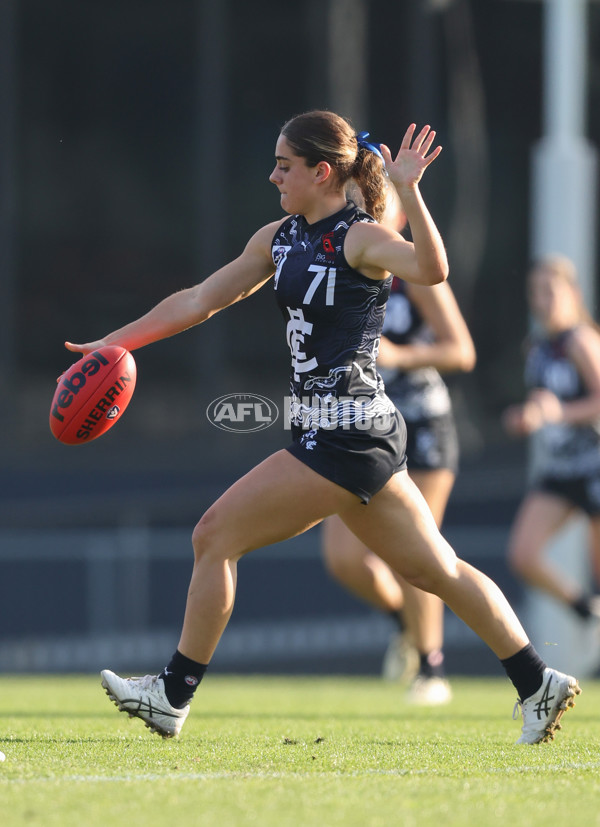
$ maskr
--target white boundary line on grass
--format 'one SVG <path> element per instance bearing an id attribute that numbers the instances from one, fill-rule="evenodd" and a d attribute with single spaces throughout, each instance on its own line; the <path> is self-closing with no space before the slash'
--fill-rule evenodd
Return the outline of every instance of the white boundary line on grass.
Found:
<path id="1" fill-rule="evenodd" d="M 185 781 L 255 779 L 267 780 L 272 779 L 286 779 L 333 778 L 337 779 L 375 776 L 417 776 L 442 774 L 451 778 L 452 773 L 434 768 L 417 770 L 404 769 L 392 770 L 370 770 L 344 773 L 316 772 L 299 773 L 295 772 L 251 772 L 177 773 L 167 773 L 163 774 L 153 773 L 106 776 L 97 775 L 93 776 L 77 775 L 58 777 L 19 779 L 0 779 L 0 784 L 71 783 L 129 783 L 137 781 L 151 782 L 164 781 Z M 539 766 L 496 768 L 488 770 L 494 774 L 511 774 L 527 772 L 560 772 L 567 770 L 596 769 L 600 768 L 600 761 L 593 761 Z"/>

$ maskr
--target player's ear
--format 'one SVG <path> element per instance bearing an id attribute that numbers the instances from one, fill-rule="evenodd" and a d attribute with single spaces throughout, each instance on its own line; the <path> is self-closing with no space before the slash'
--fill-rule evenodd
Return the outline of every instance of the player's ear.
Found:
<path id="1" fill-rule="evenodd" d="M 316 165 L 315 170 L 315 180 L 317 183 L 321 183 L 329 179 L 332 172 L 332 168 L 326 161 L 321 161 Z"/>

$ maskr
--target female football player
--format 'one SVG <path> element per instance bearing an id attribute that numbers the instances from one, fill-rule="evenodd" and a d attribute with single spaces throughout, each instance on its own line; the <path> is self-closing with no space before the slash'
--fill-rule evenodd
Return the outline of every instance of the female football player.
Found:
<path id="1" fill-rule="evenodd" d="M 600 597 L 593 593 L 600 583 L 600 332 L 584 306 L 573 263 L 565 257 L 555 255 L 538 260 L 528 273 L 528 303 L 537 328 L 529 339 L 525 375 L 529 392 L 524 404 L 511 406 L 505 413 L 504 421 L 509 433 L 518 436 L 533 434 L 536 444 L 532 483 L 515 519 L 509 543 L 509 561 L 514 572 L 529 585 L 545 592 L 568 607 L 584 622 L 600 618 Z M 554 568 L 543 555 L 550 541 L 576 512 L 585 513 L 589 519 L 591 567 L 596 585 L 589 594 Z"/>
<path id="2" fill-rule="evenodd" d="M 238 559 L 252 550 L 296 535 L 337 513 L 352 532 L 411 584 L 437 595 L 487 643 L 501 661 L 522 702 L 523 728 L 520 743 L 533 743 L 551 738 L 561 715 L 579 689 L 576 679 L 549 668 L 535 651 L 504 595 L 491 580 L 458 557 L 441 535 L 422 495 L 405 470 L 405 423 L 386 394 L 374 365 L 392 273 L 411 283 L 431 286 L 447 279 L 448 265 L 443 242 L 418 188 L 422 175 L 441 151 L 429 126 L 408 128 L 395 158 L 386 146 L 370 143 L 364 133 L 357 136 L 348 121 L 328 111 L 313 111 L 294 117 L 283 126 L 275 147 L 275 166 L 270 176 L 287 216 L 262 227 L 251 237 L 241 255 L 192 288 L 172 294 L 140 318 L 98 340 L 85 344 L 65 343 L 70 350 L 83 353 L 111 343 L 132 350 L 186 330 L 272 281 L 291 353 L 292 444 L 270 456 L 234 484 L 203 514 L 192 535 L 195 559 L 177 652 L 160 675 L 126 680 L 105 669 L 102 684 L 120 709 L 143 719 L 150 728 L 167 737 L 178 734 L 190 709 L 190 700 L 216 648 L 234 607 Z M 411 242 L 377 221 L 384 211 L 386 174 L 398 192 L 413 236 Z M 346 199 L 346 184 L 353 178 L 363 193 L 367 213 Z"/>

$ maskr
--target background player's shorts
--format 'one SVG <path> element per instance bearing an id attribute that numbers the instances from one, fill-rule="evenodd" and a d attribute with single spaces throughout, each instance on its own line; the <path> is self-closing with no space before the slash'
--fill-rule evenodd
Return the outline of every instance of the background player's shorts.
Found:
<path id="1" fill-rule="evenodd" d="M 442 416 L 412 421 L 406 421 L 407 437 L 407 445 L 406 449 L 408 470 L 429 470 L 448 469 L 456 473 L 458 468 L 459 446 L 456 428 L 453 416 L 449 413 Z"/>
<path id="2" fill-rule="evenodd" d="M 592 517 L 600 515 L 600 471 L 596 474 L 583 477 L 564 479 L 545 477 L 537 481 L 533 486 L 533 490 L 554 494 L 579 508 Z"/>
<path id="3" fill-rule="evenodd" d="M 396 411 L 385 417 L 375 417 L 368 430 L 336 428 L 332 430 L 322 429 L 305 430 L 296 426 L 292 426 L 293 443 L 286 449 L 293 455 L 320 475 L 357 495 L 365 505 L 379 491 L 396 472 L 406 469 L 406 426 L 400 414 Z"/>

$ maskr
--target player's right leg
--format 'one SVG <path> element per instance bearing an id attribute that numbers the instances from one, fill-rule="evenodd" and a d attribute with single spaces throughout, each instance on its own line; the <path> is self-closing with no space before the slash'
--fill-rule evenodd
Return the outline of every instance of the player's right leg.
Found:
<path id="1" fill-rule="evenodd" d="M 124 679 L 107 670 L 102 672 L 103 686 L 119 709 L 143 720 L 151 729 L 167 738 L 179 733 L 189 709 L 189 700 L 210 660 L 229 619 L 234 604 L 238 559 L 249 551 L 298 535 L 328 516 L 359 502 L 358 497 L 314 472 L 287 451 L 282 450 L 266 459 L 228 489 L 208 510 L 196 526 L 193 535 L 195 561 L 189 588 L 181 637 L 174 658 L 160 676 Z M 182 672 L 174 677 L 193 686 L 186 699 L 171 673 L 176 668 Z"/>
<path id="2" fill-rule="evenodd" d="M 189 591 L 179 650 L 189 657 L 204 663 L 209 662 L 231 613 L 235 594 L 237 561 L 246 553 L 300 534 L 330 515 L 353 504 L 359 504 L 358 497 L 315 472 L 283 449 L 266 459 L 228 489 L 201 518 L 193 533 L 195 560 Z"/>

